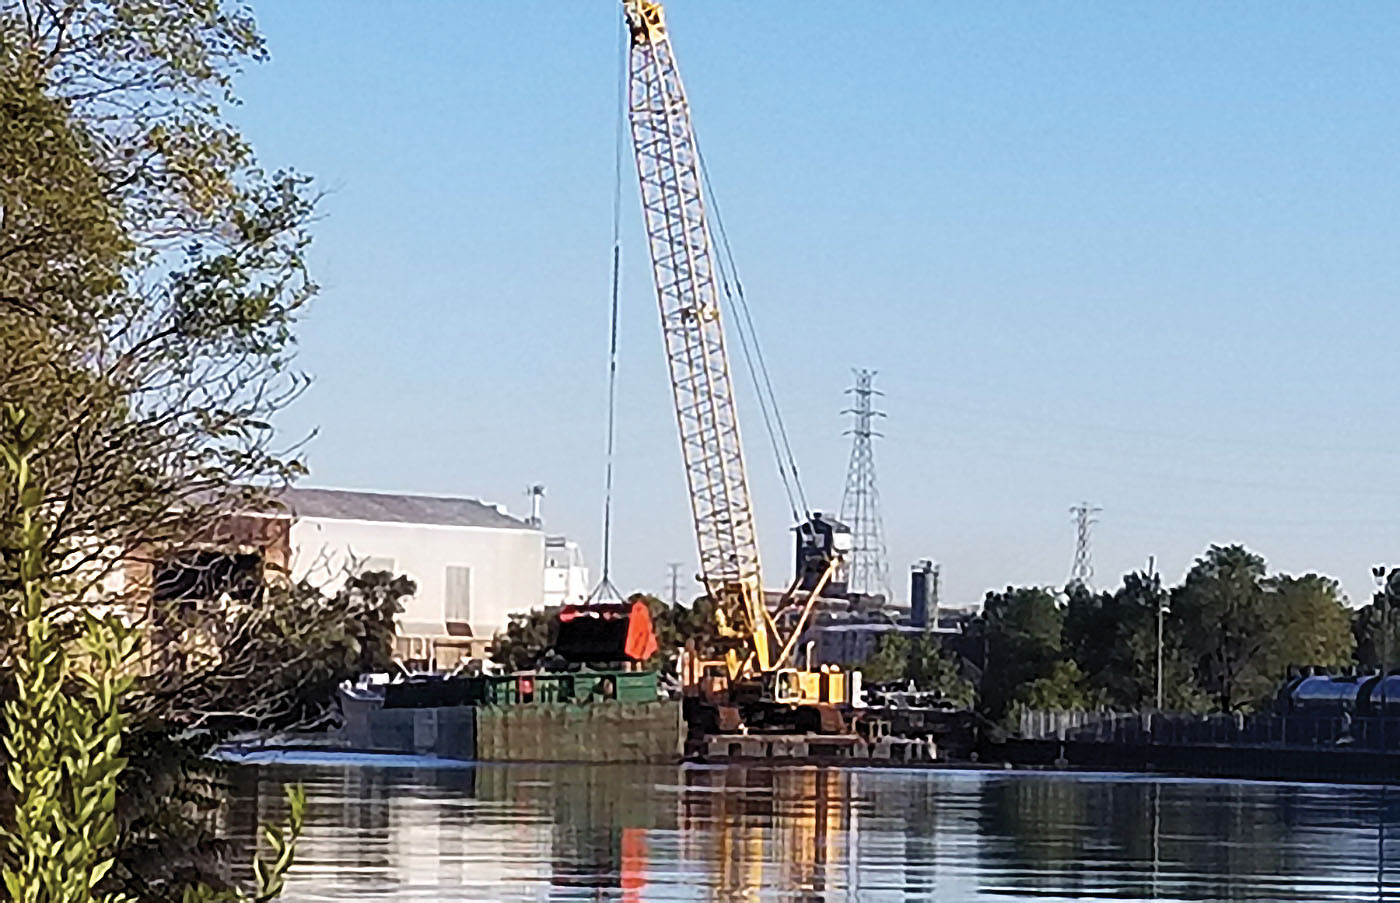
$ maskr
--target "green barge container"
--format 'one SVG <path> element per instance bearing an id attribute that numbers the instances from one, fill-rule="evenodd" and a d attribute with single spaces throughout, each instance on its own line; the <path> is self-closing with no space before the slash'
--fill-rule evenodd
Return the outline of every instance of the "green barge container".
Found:
<path id="1" fill-rule="evenodd" d="M 681 760 L 684 730 L 680 701 L 661 699 L 655 671 L 581 671 L 577 672 L 441 677 L 342 687 L 340 698 L 347 745 L 359 751 L 408 753 L 460 760 L 504 761 L 668 763 Z"/>

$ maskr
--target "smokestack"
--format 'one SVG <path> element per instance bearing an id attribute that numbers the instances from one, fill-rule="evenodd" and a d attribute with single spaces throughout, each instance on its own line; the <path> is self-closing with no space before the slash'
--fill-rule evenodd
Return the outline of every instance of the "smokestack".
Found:
<path id="1" fill-rule="evenodd" d="M 938 613 L 939 577 L 940 578 L 939 566 L 930 560 L 925 559 L 916 562 L 911 568 L 910 587 L 910 622 L 912 626 L 922 629 L 937 625 Z"/>
<path id="2" fill-rule="evenodd" d="M 531 528 L 541 529 L 543 525 L 541 513 L 542 501 L 545 494 L 545 485 L 536 483 L 527 488 L 527 494 L 530 498 L 530 513 L 527 523 Z"/>

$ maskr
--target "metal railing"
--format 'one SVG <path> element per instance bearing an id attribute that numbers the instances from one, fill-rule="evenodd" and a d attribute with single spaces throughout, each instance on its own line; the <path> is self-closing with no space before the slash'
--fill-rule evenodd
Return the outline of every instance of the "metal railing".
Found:
<path id="1" fill-rule="evenodd" d="M 1400 751 L 1400 724 L 1393 718 L 1286 715 L 1270 713 L 1201 715 L 1186 713 L 1148 713 L 1138 712 L 1027 710 L 1020 713 L 1019 734 L 1025 739 L 1042 739 L 1124 745 L 1225 746 L 1313 749 L 1329 747 L 1379 751 Z"/>

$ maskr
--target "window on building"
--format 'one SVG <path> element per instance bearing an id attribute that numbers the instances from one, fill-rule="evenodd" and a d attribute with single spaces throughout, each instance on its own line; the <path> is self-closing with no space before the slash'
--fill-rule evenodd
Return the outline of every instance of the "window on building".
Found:
<path id="1" fill-rule="evenodd" d="M 226 595 L 234 600 L 246 602 L 254 599 L 262 585 L 262 559 L 260 554 L 230 554 L 216 551 L 186 550 L 156 564 L 153 570 L 155 601 L 214 602 Z"/>
<path id="2" fill-rule="evenodd" d="M 471 570 L 470 566 L 450 565 L 446 568 L 445 618 L 450 635 L 471 635 L 470 623 L 471 613 Z"/>

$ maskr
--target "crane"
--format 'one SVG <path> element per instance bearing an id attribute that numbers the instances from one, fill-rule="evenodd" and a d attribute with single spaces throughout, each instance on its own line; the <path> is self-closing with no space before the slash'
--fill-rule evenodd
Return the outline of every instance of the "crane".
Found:
<path id="1" fill-rule="evenodd" d="M 770 701 L 800 705 L 842 702 L 850 686 L 839 669 L 791 668 L 796 645 L 814 604 L 841 562 L 832 554 L 816 587 L 799 592 L 800 577 L 771 612 L 765 598 L 757 537 L 720 304 L 720 274 L 706 208 L 700 158 L 684 87 L 678 70 L 661 3 L 656 0 L 622 0 L 623 10 L 630 36 L 627 107 L 645 225 L 699 557 L 701 579 L 714 604 L 720 634 L 740 641 L 742 654 L 731 651 L 726 660 L 727 681 L 759 683 Z"/>

